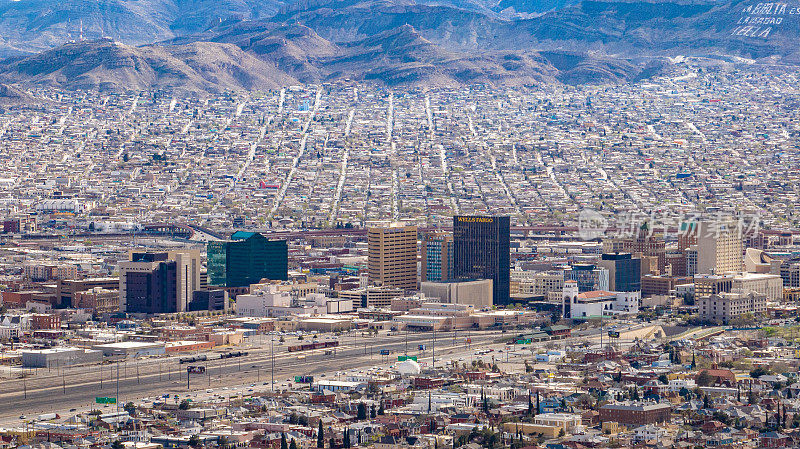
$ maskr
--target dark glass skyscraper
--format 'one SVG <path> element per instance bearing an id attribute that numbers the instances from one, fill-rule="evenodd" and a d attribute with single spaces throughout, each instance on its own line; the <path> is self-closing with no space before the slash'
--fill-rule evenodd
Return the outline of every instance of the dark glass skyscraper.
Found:
<path id="1" fill-rule="evenodd" d="M 600 265 L 608 269 L 609 273 L 609 287 L 612 291 L 625 292 L 633 292 L 641 290 L 641 259 L 632 257 L 631 253 L 606 253 L 601 256 Z"/>
<path id="2" fill-rule="evenodd" d="M 288 249 L 286 240 L 271 240 L 258 233 L 239 231 L 231 235 L 231 240 L 223 241 L 209 242 L 207 248 L 209 285 L 214 285 L 232 287 L 239 287 L 259 282 L 261 279 L 284 280 L 288 279 Z"/>
<path id="3" fill-rule="evenodd" d="M 506 216 L 493 217 L 489 216 L 454 216 L 453 220 L 453 274 L 456 279 L 493 279 L 493 304 L 498 305 L 504 305 L 510 303 L 510 217 Z"/>

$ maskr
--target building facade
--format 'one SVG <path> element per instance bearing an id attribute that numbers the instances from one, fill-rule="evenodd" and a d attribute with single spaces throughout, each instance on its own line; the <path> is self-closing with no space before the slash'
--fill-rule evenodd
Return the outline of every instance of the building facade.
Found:
<path id="1" fill-rule="evenodd" d="M 737 272 L 743 269 L 743 239 L 734 222 L 710 222 L 706 221 L 698 223 L 697 240 L 697 264 L 695 273 L 708 274 L 723 274 L 727 272 Z"/>
<path id="2" fill-rule="evenodd" d="M 579 292 L 585 292 L 599 290 L 609 290 L 609 271 L 603 267 L 598 267 L 593 264 L 574 264 L 569 269 L 564 271 L 564 280 L 575 281 L 578 286 Z"/>
<path id="3" fill-rule="evenodd" d="M 601 256 L 600 266 L 608 270 L 609 289 L 613 291 L 628 292 L 641 291 L 641 259 L 634 257 L 629 253 L 606 253 Z"/>
<path id="4" fill-rule="evenodd" d="M 278 240 L 268 239 L 259 233 L 239 231 L 231 235 L 230 240 L 209 242 L 207 246 L 208 281 L 210 285 L 230 287 L 240 287 L 259 282 L 263 279 L 276 280 L 288 280 L 288 246 L 286 240 Z"/>
<path id="5" fill-rule="evenodd" d="M 451 233 L 437 232 L 426 234 L 422 240 L 421 249 L 422 253 L 421 282 L 430 281 L 434 282 L 445 281 L 453 279 L 453 237 Z"/>
<path id="6" fill-rule="evenodd" d="M 425 297 L 436 298 L 445 303 L 462 304 L 472 305 L 477 309 L 491 307 L 493 299 L 493 284 L 491 279 L 482 279 L 480 280 L 457 280 L 442 282 L 422 282 L 420 289 Z"/>
<path id="7" fill-rule="evenodd" d="M 454 244 L 454 277 L 458 279 L 491 279 L 493 283 L 493 305 L 507 305 L 510 301 L 510 216 L 453 216 Z"/>
<path id="8" fill-rule="evenodd" d="M 414 290 L 418 288 L 417 277 L 417 226 L 389 226 L 387 227 L 369 227 L 367 236 L 368 244 L 368 264 L 369 282 L 374 285 L 399 288 L 406 290 Z"/>
<path id="9" fill-rule="evenodd" d="M 200 252 L 196 250 L 179 250 L 170 252 L 150 253 L 131 252 L 130 261 L 119 263 L 120 311 L 131 313 L 144 313 L 148 314 L 186 312 L 194 290 L 199 290 L 200 278 Z"/>
<path id="10" fill-rule="evenodd" d="M 706 320 L 724 324 L 728 324 L 734 319 L 747 314 L 760 315 L 765 313 L 767 309 L 767 301 L 766 296 L 758 293 L 738 290 L 739 291 L 725 292 L 714 295 L 702 297 L 697 301 L 699 308 L 700 319 Z"/>

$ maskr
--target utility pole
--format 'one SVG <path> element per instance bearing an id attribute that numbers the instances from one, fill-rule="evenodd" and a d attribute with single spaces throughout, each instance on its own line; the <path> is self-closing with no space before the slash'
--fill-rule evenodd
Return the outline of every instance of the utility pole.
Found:
<path id="1" fill-rule="evenodd" d="M 436 344 L 435 335 L 435 323 L 432 328 L 433 332 L 432 351 L 432 368 L 435 369 L 435 361 L 436 363 L 435 354 L 435 342 Z"/>
<path id="2" fill-rule="evenodd" d="M 271 350 L 271 390 L 274 394 L 274 340 L 274 334 L 271 338 L 270 344 Z"/>
<path id="3" fill-rule="evenodd" d="M 119 412 L 119 362 L 117 362 L 117 370 L 116 389 L 116 396 L 117 412 Z"/>
<path id="4" fill-rule="evenodd" d="M 405 331 L 405 354 L 404 354 L 407 358 L 408 354 L 408 327 L 406 324 Z"/>

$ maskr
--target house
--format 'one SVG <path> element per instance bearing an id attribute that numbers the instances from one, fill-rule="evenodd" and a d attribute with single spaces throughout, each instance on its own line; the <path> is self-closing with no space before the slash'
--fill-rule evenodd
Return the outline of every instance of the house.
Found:
<path id="1" fill-rule="evenodd" d="M 792 447 L 793 443 L 792 438 L 786 435 L 779 432 L 771 431 L 765 433 L 760 436 L 760 442 L 759 447 L 764 448 L 771 448 Z"/>
<path id="2" fill-rule="evenodd" d="M 711 386 L 717 386 L 734 387 L 736 384 L 736 379 L 735 375 L 732 371 L 723 369 L 707 369 L 702 371 L 695 377 L 695 381 L 703 375 L 704 373 L 711 377 Z"/>
<path id="3" fill-rule="evenodd" d="M 666 429 L 655 425 L 650 424 L 646 425 L 640 426 L 634 429 L 634 435 L 633 439 L 635 442 L 652 441 L 659 441 L 664 438 L 667 434 Z"/>

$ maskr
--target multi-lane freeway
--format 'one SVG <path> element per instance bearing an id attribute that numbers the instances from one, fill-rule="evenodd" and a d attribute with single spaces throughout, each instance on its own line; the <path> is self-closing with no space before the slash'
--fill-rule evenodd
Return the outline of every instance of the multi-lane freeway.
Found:
<path id="1" fill-rule="evenodd" d="M 144 397 L 166 394 L 185 394 L 190 391 L 255 383 L 272 382 L 274 362 L 274 378 L 277 389 L 284 386 L 288 378 L 297 375 L 316 375 L 343 370 L 373 366 L 390 361 L 389 357 L 380 355 L 380 350 L 390 350 L 393 357 L 404 354 L 424 356 L 431 364 L 433 348 L 432 334 L 397 333 L 393 335 L 381 334 L 369 337 L 353 334 L 339 338 L 340 346 L 328 355 L 325 349 L 288 353 L 287 343 L 273 342 L 273 349 L 270 348 L 269 336 L 251 341 L 247 356 L 221 359 L 216 351 L 205 353 L 209 360 L 193 364 L 206 366 L 205 374 L 192 374 L 187 386 L 186 364 L 179 364 L 179 357 L 154 358 L 99 365 L 75 367 L 63 370 L 43 369 L 32 377 L 4 381 L 0 395 L 0 422 L 10 422 L 21 416 L 55 412 L 67 412 L 73 408 L 90 408 L 96 397 L 119 397 L 119 404 Z M 472 343 L 467 343 L 467 332 L 437 334 L 436 343 L 437 357 L 489 343 L 499 337 L 497 332 L 473 332 L 468 335 Z M 419 344 L 426 344 L 427 350 L 422 354 L 418 349 Z"/>
<path id="2" fill-rule="evenodd" d="M 236 351 L 248 351 L 246 356 L 220 359 L 221 349 L 205 352 L 208 360 L 189 364 L 180 364 L 180 356 L 154 358 L 50 370 L 41 369 L 31 377 L 4 381 L 0 390 L 0 424 L 18 423 L 21 415 L 33 416 L 44 413 L 67 413 L 73 409 L 88 410 L 95 408 L 95 397 L 118 397 L 120 406 L 126 402 L 167 394 L 184 396 L 210 389 L 237 387 L 258 383 L 261 389 L 285 389 L 294 375 L 331 375 L 336 372 L 389 364 L 398 355 L 415 355 L 428 366 L 433 365 L 434 347 L 437 367 L 446 359 L 472 360 L 475 350 L 497 347 L 499 338 L 512 335 L 495 331 L 466 331 L 436 333 L 435 346 L 433 333 L 380 333 L 374 336 L 355 332 L 339 337 L 340 346 L 334 349 L 322 349 L 289 353 L 286 347 L 297 344 L 294 337 L 282 343 L 275 337 L 259 336 L 238 347 Z M 578 332 L 574 336 L 555 342 L 559 347 L 585 342 L 592 346 L 601 342 L 602 332 L 598 327 Z M 632 344 L 634 334 L 643 336 L 654 326 L 628 325 L 622 331 L 631 335 L 630 339 L 616 339 L 617 344 L 624 346 Z M 189 375 L 188 383 L 186 368 L 190 365 L 203 365 L 206 373 Z M 381 350 L 388 350 L 392 355 L 381 355 Z M 426 345 L 425 352 L 418 349 L 420 344 Z M 532 349 L 545 343 L 531 344 Z M 334 337 L 322 336 L 321 341 Z"/>

